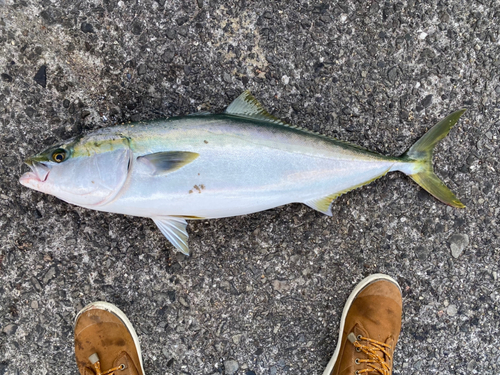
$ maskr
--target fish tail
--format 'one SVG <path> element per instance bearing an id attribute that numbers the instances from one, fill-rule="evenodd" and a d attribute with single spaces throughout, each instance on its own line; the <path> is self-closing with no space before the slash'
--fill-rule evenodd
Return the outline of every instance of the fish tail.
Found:
<path id="1" fill-rule="evenodd" d="M 415 164 L 411 172 L 407 174 L 418 184 L 424 189 L 436 198 L 444 203 L 457 208 L 464 208 L 465 206 L 454 194 L 440 179 L 434 172 L 432 164 L 432 157 L 434 148 L 438 142 L 444 138 L 466 110 L 462 109 L 449 115 L 433 127 L 412 146 L 402 157 L 402 158 Z"/>

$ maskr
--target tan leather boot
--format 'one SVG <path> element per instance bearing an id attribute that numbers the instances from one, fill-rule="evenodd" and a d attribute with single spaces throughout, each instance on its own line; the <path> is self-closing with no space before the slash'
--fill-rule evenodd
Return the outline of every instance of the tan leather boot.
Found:
<path id="1" fill-rule="evenodd" d="M 393 354 L 401 329 L 402 305 L 402 298 L 400 288 L 396 281 L 387 275 L 375 274 L 366 278 L 359 283 L 349 297 L 343 311 L 340 326 L 339 339 L 334 353 L 323 374 L 324 375 L 351 375 L 374 374 L 391 375 L 393 366 Z"/>
<path id="2" fill-rule="evenodd" d="M 75 337 L 75 357 L 81 375 L 144 375 L 140 346 L 137 335 L 131 323 L 122 311 L 112 304 L 105 302 L 95 302 L 88 305 L 79 312 L 76 318 L 74 327 Z"/>

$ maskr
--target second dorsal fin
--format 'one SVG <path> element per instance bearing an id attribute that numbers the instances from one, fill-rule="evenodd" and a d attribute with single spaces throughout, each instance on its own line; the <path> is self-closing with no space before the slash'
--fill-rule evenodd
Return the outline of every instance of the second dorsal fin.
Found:
<path id="1" fill-rule="evenodd" d="M 226 108 L 225 113 L 236 116 L 244 117 L 246 118 L 263 121 L 270 122 L 287 126 L 288 124 L 284 123 L 284 122 L 268 113 L 258 101 L 253 96 L 250 91 L 246 90 L 241 94 Z"/>

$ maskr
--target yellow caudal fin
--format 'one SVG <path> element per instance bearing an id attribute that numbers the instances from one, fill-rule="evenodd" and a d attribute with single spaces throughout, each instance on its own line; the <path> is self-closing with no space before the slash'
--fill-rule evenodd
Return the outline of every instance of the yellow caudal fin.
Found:
<path id="1" fill-rule="evenodd" d="M 464 208 L 465 206 L 438 177 L 434 172 L 432 164 L 432 156 L 435 145 L 446 136 L 461 116 L 467 110 L 463 109 L 450 114 L 432 128 L 421 138 L 404 154 L 402 158 L 414 161 L 420 164 L 420 168 L 417 168 L 418 172 L 409 175 L 413 180 L 432 195 L 441 201 L 451 206 L 459 208 Z"/>
<path id="2" fill-rule="evenodd" d="M 432 170 L 428 171 L 424 171 L 410 176 L 413 180 L 432 195 L 441 201 L 451 206 L 459 208 L 465 208 L 465 206 L 454 194 L 439 178 Z"/>

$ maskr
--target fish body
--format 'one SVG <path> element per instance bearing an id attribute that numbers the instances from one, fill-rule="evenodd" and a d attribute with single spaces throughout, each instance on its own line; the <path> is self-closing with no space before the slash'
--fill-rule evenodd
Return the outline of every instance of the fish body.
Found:
<path id="1" fill-rule="evenodd" d="M 456 112 L 440 123 L 442 129 L 435 134 L 426 135 L 402 157 L 391 157 L 372 152 L 357 146 L 286 124 L 268 114 L 248 92 L 244 92 L 221 114 L 195 115 L 101 129 L 56 145 L 27 160 L 32 170 L 21 177 L 20 182 L 29 187 L 58 197 L 70 203 L 96 210 L 152 218 L 163 233 L 178 250 L 188 254 L 186 219 L 216 218 L 248 214 L 295 202 L 300 202 L 331 216 L 331 203 L 338 196 L 381 177 L 391 171 L 403 171 L 443 202 L 459 207 L 463 205 L 433 173 L 431 164 L 432 149 L 439 139 L 444 137 L 463 112 Z"/>
<path id="2" fill-rule="evenodd" d="M 215 218 L 247 214 L 264 210 L 293 202 L 311 202 L 318 198 L 344 191 L 380 176 L 391 170 L 414 167 L 397 159 L 366 152 L 318 135 L 278 125 L 248 121 L 231 115 L 221 114 L 210 116 L 192 116 L 140 126 L 105 129 L 119 132 L 132 140 L 129 146 L 132 156 L 129 180 L 119 195 L 99 209 L 106 211 L 139 216 L 192 216 L 206 218 Z M 135 161 L 145 155 L 177 150 L 198 154 L 196 160 L 166 175 L 153 174 L 149 165 Z"/>

